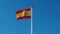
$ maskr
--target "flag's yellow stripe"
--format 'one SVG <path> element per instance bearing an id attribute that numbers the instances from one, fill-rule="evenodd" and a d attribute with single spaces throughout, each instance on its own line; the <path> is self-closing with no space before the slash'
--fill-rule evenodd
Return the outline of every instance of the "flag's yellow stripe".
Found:
<path id="1" fill-rule="evenodd" d="M 31 11 L 26 11 L 26 16 L 31 16 Z"/>
<path id="2" fill-rule="evenodd" d="M 22 17 L 22 13 L 18 13 L 20 14 L 16 14 L 16 16 L 17 18 Z"/>
<path id="3" fill-rule="evenodd" d="M 17 14 L 16 15 L 17 18 L 25 16 L 24 13 L 25 15 L 25 11 L 22 12 Z"/>
<path id="4" fill-rule="evenodd" d="M 25 16 L 25 11 L 22 12 L 22 17 Z"/>

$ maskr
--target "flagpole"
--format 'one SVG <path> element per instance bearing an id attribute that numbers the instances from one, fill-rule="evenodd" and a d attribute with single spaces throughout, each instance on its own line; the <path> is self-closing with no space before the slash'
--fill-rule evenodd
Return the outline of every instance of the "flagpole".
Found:
<path id="1" fill-rule="evenodd" d="M 32 6 L 31 8 L 31 34 L 33 34 L 33 25 L 32 14 Z"/>

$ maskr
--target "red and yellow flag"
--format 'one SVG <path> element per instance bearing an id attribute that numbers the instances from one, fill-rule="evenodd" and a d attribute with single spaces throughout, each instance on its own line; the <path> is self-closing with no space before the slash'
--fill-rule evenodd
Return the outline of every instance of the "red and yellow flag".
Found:
<path id="1" fill-rule="evenodd" d="M 27 18 L 31 18 L 31 8 L 27 8 L 29 9 L 20 10 L 16 12 L 16 14 L 17 20 Z"/>

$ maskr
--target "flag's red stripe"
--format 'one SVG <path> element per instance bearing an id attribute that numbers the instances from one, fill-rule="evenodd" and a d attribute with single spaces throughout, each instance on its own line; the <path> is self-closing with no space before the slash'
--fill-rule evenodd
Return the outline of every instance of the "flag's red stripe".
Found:
<path id="1" fill-rule="evenodd" d="M 31 16 L 24 16 L 24 18 L 31 18 Z"/>
<path id="2" fill-rule="evenodd" d="M 24 16 L 20 17 L 18 17 L 17 20 L 24 19 Z"/>
<path id="3" fill-rule="evenodd" d="M 16 12 L 16 14 L 21 13 L 25 10 L 20 10 Z"/>
<path id="4" fill-rule="evenodd" d="M 17 11 L 16 14 L 23 12 L 25 10 L 26 11 L 30 11 L 31 9 L 32 8 L 28 8 L 26 9 Z"/>

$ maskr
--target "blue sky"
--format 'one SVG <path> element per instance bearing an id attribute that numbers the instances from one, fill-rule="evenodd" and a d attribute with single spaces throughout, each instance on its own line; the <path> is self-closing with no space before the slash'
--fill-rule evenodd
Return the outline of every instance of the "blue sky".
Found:
<path id="1" fill-rule="evenodd" d="M 16 11 L 19 10 L 31 7 L 32 5 L 33 7 L 33 33 L 36 34 L 60 34 L 60 0 L 0 0 L 0 34 L 30 34 L 30 19 L 26 19 L 17 21 L 16 18 Z"/>

